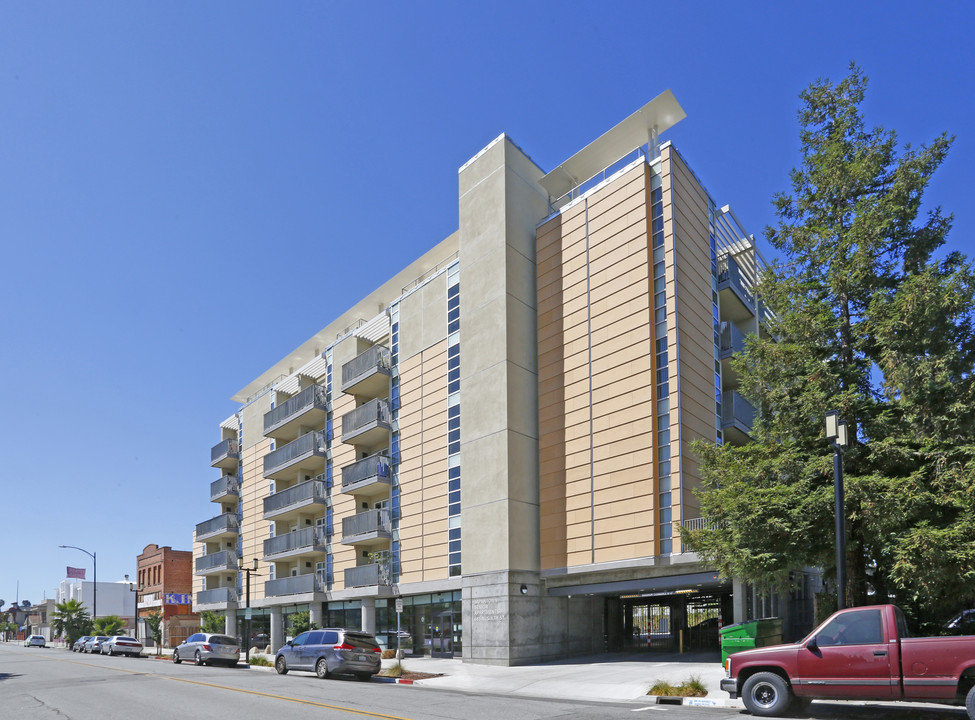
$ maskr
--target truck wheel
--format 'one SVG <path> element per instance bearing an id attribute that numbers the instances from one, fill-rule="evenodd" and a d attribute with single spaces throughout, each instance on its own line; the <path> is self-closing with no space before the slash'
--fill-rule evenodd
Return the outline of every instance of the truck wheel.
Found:
<path id="1" fill-rule="evenodd" d="M 771 672 L 760 672 L 748 678 L 743 685 L 742 700 L 748 710 L 754 715 L 764 717 L 775 717 L 783 715 L 788 709 L 792 702 L 792 693 L 786 681 L 780 676 Z"/>
<path id="2" fill-rule="evenodd" d="M 966 698 L 966 708 L 968 716 L 970 720 L 975 720 L 975 685 L 969 691 Z"/>

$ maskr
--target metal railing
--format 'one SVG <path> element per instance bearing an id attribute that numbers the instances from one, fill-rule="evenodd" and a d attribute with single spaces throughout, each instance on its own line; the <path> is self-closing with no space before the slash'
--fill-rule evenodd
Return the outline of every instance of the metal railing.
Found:
<path id="1" fill-rule="evenodd" d="M 265 596 L 276 596 L 289 595 L 314 592 L 322 592 L 324 588 L 322 581 L 315 573 L 307 574 L 270 580 L 265 582 Z"/>
<path id="2" fill-rule="evenodd" d="M 196 594 L 196 604 L 200 605 L 205 604 L 238 602 L 238 597 L 235 588 L 227 587 L 223 587 L 201 591 Z"/>
<path id="3" fill-rule="evenodd" d="M 729 352 L 734 353 L 740 353 L 745 351 L 745 334 L 734 325 L 729 323 L 722 331 L 720 337 L 721 350 L 722 354 Z"/>
<path id="4" fill-rule="evenodd" d="M 384 370 L 388 372 L 391 368 L 391 352 L 386 346 L 376 345 L 369 348 L 352 360 L 342 365 L 342 383 L 344 387 L 357 378 L 371 372 L 376 372 Z"/>
<path id="5" fill-rule="evenodd" d="M 342 416 L 342 436 L 353 434 L 357 429 L 376 423 L 384 423 L 388 425 L 391 421 L 391 415 L 388 400 L 384 399 L 373 399 Z"/>
<path id="6" fill-rule="evenodd" d="M 325 456 L 326 441 L 324 433 L 316 431 L 301 436 L 295 440 L 278 449 L 271 452 L 264 456 L 264 471 L 265 475 L 292 462 L 302 456 L 310 453 Z"/>
<path id="7" fill-rule="evenodd" d="M 696 531 L 704 529 L 715 529 L 721 524 L 707 517 L 701 517 L 681 521 L 679 528 L 691 531 Z"/>
<path id="8" fill-rule="evenodd" d="M 211 500 L 220 497 L 227 495 L 237 495 L 239 491 L 236 476 L 226 475 L 211 483 L 210 488 L 210 494 Z"/>
<path id="9" fill-rule="evenodd" d="M 293 416 L 299 415 L 309 409 L 317 407 L 327 411 L 327 389 L 318 385 L 311 385 L 271 410 L 265 413 L 263 421 L 265 433 L 286 421 Z"/>
<path id="10" fill-rule="evenodd" d="M 344 584 L 346 588 L 382 585 L 388 586 L 392 584 L 391 581 L 390 568 L 388 563 L 372 563 L 355 567 L 345 569 L 344 574 Z"/>
<path id="11" fill-rule="evenodd" d="M 729 286 L 738 291 L 746 305 L 751 309 L 753 313 L 757 311 L 754 295 L 745 279 L 738 263 L 732 256 L 726 256 L 718 259 L 718 280 L 719 288 L 724 283 L 728 283 Z"/>
<path id="12" fill-rule="evenodd" d="M 222 551 L 215 553 L 198 557 L 195 562 L 195 568 L 196 572 L 200 572 L 217 568 L 224 568 L 236 570 L 238 566 L 236 554 L 229 551 Z"/>
<path id="13" fill-rule="evenodd" d="M 211 463 L 215 462 L 226 457 L 239 457 L 238 440 L 234 438 L 227 438 L 211 448 Z"/>
<path id="14" fill-rule="evenodd" d="M 725 391 L 722 395 L 722 424 L 740 423 L 750 430 L 754 425 L 757 414 L 755 408 L 736 391 Z"/>
<path id="15" fill-rule="evenodd" d="M 289 506 L 306 502 L 325 501 L 326 491 L 325 483 L 317 480 L 310 480 L 278 492 L 265 498 L 263 502 L 263 510 L 265 514 L 276 511 Z"/>
<path id="16" fill-rule="evenodd" d="M 326 545 L 326 539 L 324 530 L 316 527 L 308 527 L 297 531 L 265 540 L 263 545 L 264 555 L 268 556 L 300 549 Z"/>
<path id="17" fill-rule="evenodd" d="M 590 177 L 584 180 L 562 195 L 549 201 L 549 215 L 553 214 L 576 199 L 601 183 L 607 178 L 638 160 L 651 161 L 649 145 L 645 145 L 631 151 Z"/>
<path id="18" fill-rule="evenodd" d="M 359 535 L 377 533 L 387 533 L 391 532 L 390 514 L 388 510 L 370 510 L 352 516 L 343 518 L 342 524 L 343 536 L 345 538 Z"/>
<path id="19" fill-rule="evenodd" d="M 196 526 L 196 534 L 197 538 L 216 532 L 223 531 L 230 531 L 237 532 L 238 528 L 238 521 L 236 515 L 229 513 L 225 513 L 204 522 L 200 523 Z"/>
<path id="20" fill-rule="evenodd" d="M 384 453 L 379 453 L 367 457 L 353 464 L 342 468 L 342 486 L 344 490 L 368 478 L 375 477 L 379 481 L 389 482 L 390 474 L 390 458 Z"/>

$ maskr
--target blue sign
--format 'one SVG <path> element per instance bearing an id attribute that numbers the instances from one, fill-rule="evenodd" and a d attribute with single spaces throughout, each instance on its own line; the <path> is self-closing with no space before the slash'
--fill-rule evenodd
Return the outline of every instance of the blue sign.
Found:
<path id="1" fill-rule="evenodd" d="M 170 605 L 192 605 L 192 594 L 166 593 L 164 595 L 163 604 Z"/>

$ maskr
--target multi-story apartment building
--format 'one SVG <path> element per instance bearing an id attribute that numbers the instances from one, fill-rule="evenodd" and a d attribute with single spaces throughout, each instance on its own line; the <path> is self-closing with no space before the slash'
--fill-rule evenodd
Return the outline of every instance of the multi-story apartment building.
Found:
<path id="1" fill-rule="evenodd" d="M 513 664 L 607 649 L 716 643 L 717 624 L 743 618 L 744 593 L 681 546 L 681 528 L 703 521 L 694 494 L 700 466 L 689 446 L 695 440 L 744 442 L 755 412 L 736 392 L 736 378 L 726 360 L 748 333 L 761 332 L 763 309 L 752 290 L 761 258 L 727 206 L 720 210 L 675 147 L 658 136 L 685 115 L 669 90 L 547 174 L 504 134 L 459 169 L 459 229 L 239 391 L 239 410 L 221 424 L 221 442 L 212 449 L 212 467 L 222 470 L 210 493 L 220 512 L 196 527 L 196 608 L 226 611 L 228 633 L 239 633 L 250 614 L 252 644 L 277 646 L 287 637 L 290 614 L 307 610 L 317 624 L 360 627 L 407 651 L 461 655 L 473 662 Z"/>

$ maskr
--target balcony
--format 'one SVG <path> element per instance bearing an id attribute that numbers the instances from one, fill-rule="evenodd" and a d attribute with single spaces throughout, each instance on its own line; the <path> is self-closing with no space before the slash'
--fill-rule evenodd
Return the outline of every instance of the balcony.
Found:
<path id="1" fill-rule="evenodd" d="M 239 450 L 237 438 L 228 438 L 215 445 L 211 450 L 211 467 L 215 467 L 225 469 L 235 469 L 239 462 Z"/>
<path id="2" fill-rule="evenodd" d="M 294 477 L 304 473 L 318 475 L 325 470 L 326 446 L 325 434 L 321 432 L 310 432 L 276 450 L 269 453 L 264 457 L 264 477 L 275 479 L 288 475 Z"/>
<path id="3" fill-rule="evenodd" d="M 745 334 L 734 325 L 729 322 L 726 327 L 722 330 L 720 337 L 720 358 L 723 360 L 730 357 L 733 354 L 743 353 L 745 349 Z"/>
<path id="4" fill-rule="evenodd" d="M 370 510 L 352 516 L 343 518 L 342 525 L 342 544 L 373 545 L 385 545 L 391 537 L 391 526 L 389 510 Z"/>
<path id="5" fill-rule="evenodd" d="M 263 422 L 264 435 L 283 440 L 290 440 L 298 437 L 302 428 L 324 426 L 328 408 L 327 393 L 325 387 L 313 385 L 306 388 L 265 414 Z"/>
<path id="6" fill-rule="evenodd" d="M 263 545 L 264 555 L 264 560 L 280 560 L 286 558 L 325 552 L 327 539 L 324 529 L 317 527 L 308 527 L 297 531 L 265 540 Z"/>
<path id="7" fill-rule="evenodd" d="M 387 495 L 391 481 L 390 460 L 386 454 L 375 454 L 342 468 L 342 492 L 351 494 L 368 495 Z"/>
<path id="8" fill-rule="evenodd" d="M 199 557 L 195 560 L 195 575 L 204 575 L 231 571 L 236 572 L 238 569 L 237 557 L 235 552 L 227 551 L 222 551 L 215 553 L 206 555 Z"/>
<path id="9" fill-rule="evenodd" d="M 263 518 L 267 520 L 272 519 L 284 520 L 291 516 L 296 516 L 302 512 L 307 512 L 308 508 L 317 505 L 325 507 L 327 503 L 327 493 L 324 481 L 316 480 L 310 480 L 280 491 L 263 499 Z"/>
<path id="10" fill-rule="evenodd" d="M 388 563 L 372 563 L 350 568 L 344 570 L 344 588 L 363 587 L 367 587 L 381 585 L 388 586 L 392 585 Z"/>
<path id="11" fill-rule="evenodd" d="M 225 513 L 199 524 L 196 527 L 196 541 L 212 540 L 216 540 L 226 536 L 236 536 L 238 533 L 238 521 L 236 515 L 231 513 Z"/>
<path id="12" fill-rule="evenodd" d="M 236 589 L 231 587 L 221 587 L 216 589 L 204 590 L 196 593 L 195 602 L 196 606 L 215 604 L 221 604 L 238 603 L 238 598 Z"/>
<path id="13" fill-rule="evenodd" d="M 718 282 L 717 286 L 720 300 L 721 319 L 736 322 L 741 322 L 754 317 L 757 310 L 756 299 L 739 265 L 733 257 L 728 256 L 718 259 Z"/>
<path id="14" fill-rule="evenodd" d="M 324 592 L 324 586 L 320 578 L 314 573 L 289 577 L 272 580 L 265 582 L 265 596 L 275 596 L 273 597 L 320 592 Z"/>
<path id="15" fill-rule="evenodd" d="M 373 399 L 342 416 L 342 442 L 368 446 L 375 446 L 381 444 L 388 444 L 392 418 L 388 401 L 384 399 Z"/>
<path id="16" fill-rule="evenodd" d="M 236 476 L 230 475 L 225 475 L 210 484 L 210 497 L 211 501 L 218 502 L 227 499 L 239 497 L 239 488 Z"/>
<path id="17" fill-rule="evenodd" d="M 342 366 L 342 391 L 349 394 L 371 397 L 386 397 L 389 393 L 389 382 L 391 374 L 391 354 L 389 349 L 383 346 L 377 345 L 370 348 Z"/>
<path id="18" fill-rule="evenodd" d="M 722 394 L 722 428 L 726 440 L 733 444 L 741 444 L 750 441 L 750 433 L 756 418 L 756 409 L 736 391 L 727 391 Z"/>

